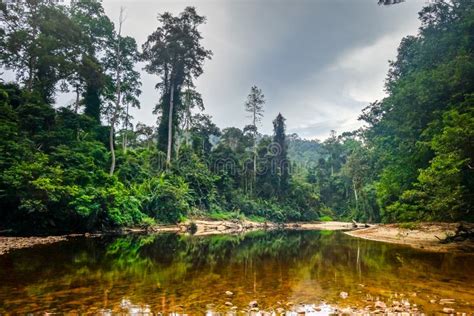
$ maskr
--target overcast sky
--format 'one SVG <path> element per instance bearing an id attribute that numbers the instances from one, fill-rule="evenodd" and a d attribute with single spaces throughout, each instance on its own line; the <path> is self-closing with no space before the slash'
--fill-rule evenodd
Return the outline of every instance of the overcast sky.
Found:
<path id="1" fill-rule="evenodd" d="M 384 96 L 383 86 L 388 68 L 388 60 L 395 58 L 398 45 L 403 36 L 416 33 L 419 26 L 418 13 L 426 0 L 409 0 L 405 3 L 386 7 L 377 5 L 377 0 L 201 0 L 197 1 L 165 0 L 104 0 L 105 12 L 115 23 L 118 18 L 120 7 L 126 7 L 126 20 L 123 33 L 134 37 L 140 46 L 157 26 L 157 14 L 167 11 L 177 14 L 189 5 L 195 6 L 199 14 L 207 16 L 207 24 L 200 27 L 204 38 L 203 45 L 214 52 L 212 60 L 206 62 L 203 75 L 197 80 L 197 89 L 202 93 L 206 109 L 205 113 L 212 115 L 215 123 L 222 128 L 230 126 L 242 127 L 249 122 L 243 105 L 252 85 L 260 86 L 266 97 L 265 114 L 260 131 L 269 135 L 272 131 L 272 120 L 280 111 L 287 119 L 287 128 L 289 133 L 297 132 L 301 137 L 325 139 L 332 128 L 340 133 L 358 128 L 362 124 L 356 120 L 361 110 L 371 102 Z M 160 96 L 154 88 L 158 78 L 142 71 L 142 83 L 141 110 L 132 112 L 136 121 L 155 125 L 156 117 L 150 113 Z"/>

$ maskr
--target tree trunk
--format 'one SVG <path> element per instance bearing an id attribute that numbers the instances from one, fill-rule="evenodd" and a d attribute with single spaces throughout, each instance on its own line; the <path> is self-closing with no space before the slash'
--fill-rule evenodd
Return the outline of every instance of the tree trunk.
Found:
<path id="1" fill-rule="evenodd" d="M 80 100 L 79 86 L 76 86 L 76 97 L 74 113 L 76 114 L 78 113 Z"/>
<path id="2" fill-rule="evenodd" d="M 172 139 L 173 141 L 172 133 L 173 125 L 173 121 L 174 91 L 174 86 L 171 82 L 170 97 L 169 112 L 169 116 L 168 121 L 169 119 L 168 126 L 168 136 L 167 157 L 167 165 L 169 166 L 171 163 Z"/>
<path id="3" fill-rule="evenodd" d="M 111 176 L 113 175 L 115 168 L 115 159 L 116 161 L 114 146 L 114 124 L 116 123 L 111 123 L 109 135 L 109 145 L 111 153 L 111 164 L 109 174 Z"/>
<path id="4" fill-rule="evenodd" d="M 353 187 L 355 198 L 356 204 L 358 201 L 358 196 L 356 186 L 354 181 L 353 183 Z"/>
<path id="5" fill-rule="evenodd" d="M 256 145 L 257 137 L 256 117 L 256 107 L 254 104 L 253 118 L 254 136 L 253 157 L 254 155 L 253 164 L 253 188 L 257 187 L 256 186 L 256 182 L 257 162 L 257 143 Z"/>
<path id="6" fill-rule="evenodd" d="M 123 142 L 122 147 L 125 154 L 127 151 L 128 134 L 127 136 L 128 129 L 128 121 L 129 109 L 129 105 L 127 104 L 126 110 L 125 125 L 123 138 Z"/>
<path id="7" fill-rule="evenodd" d="M 120 48 L 120 39 L 123 20 L 123 8 L 121 8 L 119 22 L 119 28 L 117 40 L 116 54 L 117 62 L 116 75 L 117 79 L 116 96 L 116 103 L 114 111 L 111 120 L 109 138 L 109 143 L 111 154 L 111 164 L 109 174 L 111 176 L 113 175 L 115 168 L 116 161 L 114 145 L 114 128 L 117 118 L 120 107 L 121 95 L 121 78 L 120 80 L 121 73 L 120 69 L 121 65 Z"/>

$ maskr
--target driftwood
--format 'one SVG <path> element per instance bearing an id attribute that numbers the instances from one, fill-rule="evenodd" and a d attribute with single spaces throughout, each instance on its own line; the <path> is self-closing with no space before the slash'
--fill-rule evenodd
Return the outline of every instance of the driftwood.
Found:
<path id="1" fill-rule="evenodd" d="M 440 241 L 442 243 L 446 243 L 457 242 L 461 241 L 470 240 L 474 241 L 474 227 L 470 226 L 471 227 L 468 227 L 462 223 L 460 223 L 455 232 L 454 235 L 450 235 L 448 236 L 443 240 L 437 237 Z"/>

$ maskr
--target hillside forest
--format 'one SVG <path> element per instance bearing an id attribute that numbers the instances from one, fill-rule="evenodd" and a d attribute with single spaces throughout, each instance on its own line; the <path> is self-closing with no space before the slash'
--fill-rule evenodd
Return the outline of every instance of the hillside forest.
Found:
<path id="1" fill-rule="evenodd" d="M 90 231 L 178 222 L 199 217 L 215 219 L 250 219 L 256 221 L 292 222 L 338 219 L 365 222 L 452 221 L 474 221 L 474 3 L 470 0 L 444 0 L 428 2 L 419 14 L 421 26 L 417 35 L 401 39 L 396 59 L 391 61 L 385 84 L 387 96 L 368 105 L 359 115 L 364 127 L 354 131 L 335 131 L 324 141 L 303 139 L 287 132 L 285 114 L 267 118 L 265 111 L 268 102 L 257 81 L 242 98 L 242 111 L 248 114 L 248 125 L 222 128 L 213 123 L 195 83 L 214 53 L 202 45 L 201 25 L 210 22 L 193 7 L 187 7 L 179 14 L 159 13 L 156 30 L 143 30 L 149 34 L 144 44 L 122 34 L 123 16 L 114 24 L 98 0 L 76 1 L 67 6 L 54 5 L 45 0 L 29 0 L 22 4 L 9 7 L 0 3 L 0 58 L 2 70 L 14 73 L 16 78 L 12 83 L 3 76 L 0 82 L 0 229 L 41 234 Z M 155 78 L 157 102 L 153 110 L 158 122 L 153 127 L 137 122 L 131 117 L 132 108 L 140 108 L 141 80 L 139 70 L 141 66 Z M 70 104 L 56 104 L 57 96 L 62 93 L 74 94 L 76 100 Z M 273 135 L 260 133 L 263 120 L 273 122 Z"/>

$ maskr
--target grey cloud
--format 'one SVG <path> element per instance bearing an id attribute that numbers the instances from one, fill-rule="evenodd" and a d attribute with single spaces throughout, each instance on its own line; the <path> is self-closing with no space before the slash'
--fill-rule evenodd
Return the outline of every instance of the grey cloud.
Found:
<path id="1" fill-rule="evenodd" d="M 229 126 L 243 127 L 248 121 L 243 109 L 243 104 L 251 85 L 255 84 L 262 88 L 266 96 L 265 117 L 260 130 L 264 133 L 271 133 L 273 119 L 280 111 L 286 117 L 288 130 L 300 132 L 305 137 L 327 137 L 331 128 L 341 132 L 348 128 L 357 128 L 359 111 L 371 101 L 382 96 L 383 80 L 388 69 L 387 60 L 395 56 L 398 43 L 405 34 L 415 34 L 418 27 L 417 13 L 426 2 L 422 0 L 413 0 L 391 7 L 378 6 L 376 0 L 201 0 L 197 1 L 173 0 L 103 0 L 106 13 L 116 21 L 121 6 L 126 7 L 127 20 L 124 26 L 124 33 L 135 37 L 140 45 L 157 26 L 156 14 L 168 11 L 178 14 L 185 6 L 192 5 L 209 20 L 201 29 L 205 46 L 214 51 L 214 58 L 204 66 L 205 73 L 197 80 L 197 87 L 203 96 L 207 113 L 212 115 L 216 124 L 222 128 Z M 136 121 L 155 124 L 157 119 L 151 113 L 160 96 L 154 88 L 157 78 L 143 72 L 143 93 L 141 97 L 142 108 L 133 112 Z"/>

